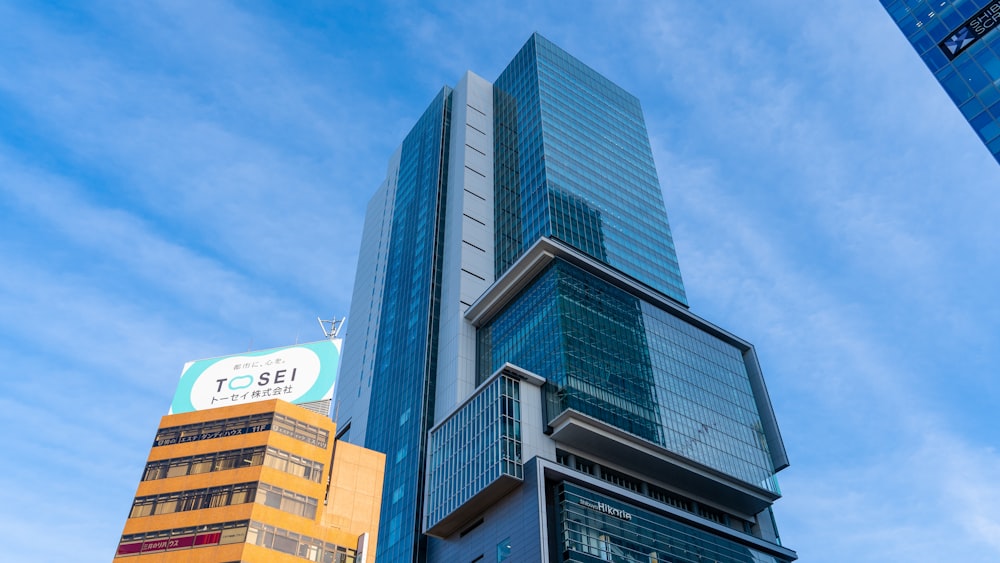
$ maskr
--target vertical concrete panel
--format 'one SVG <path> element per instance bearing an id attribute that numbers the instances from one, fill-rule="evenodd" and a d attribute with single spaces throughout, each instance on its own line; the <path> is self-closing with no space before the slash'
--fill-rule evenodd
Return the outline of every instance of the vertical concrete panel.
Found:
<path id="1" fill-rule="evenodd" d="M 475 389 L 475 328 L 462 317 L 468 306 L 493 283 L 493 149 L 492 84 L 472 73 L 467 73 L 453 90 L 447 195 L 443 252 L 440 328 L 435 404 L 435 423 L 439 422 Z"/>

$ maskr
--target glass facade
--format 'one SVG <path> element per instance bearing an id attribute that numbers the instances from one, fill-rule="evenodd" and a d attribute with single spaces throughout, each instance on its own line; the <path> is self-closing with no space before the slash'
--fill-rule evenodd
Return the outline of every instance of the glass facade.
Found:
<path id="1" fill-rule="evenodd" d="M 690 497 L 668 490 L 649 482 L 621 472 L 576 454 L 571 454 L 565 451 L 557 450 L 557 463 L 601 479 L 617 487 L 671 506 L 676 509 L 690 513 L 711 521 L 760 538 L 761 533 L 759 526 L 741 516 L 703 504 Z M 780 540 L 775 536 L 775 543 L 780 544 Z"/>
<path id="2" fill-rule="evenodd" d="M 560 483 L 554 486 L 553 493 L 556 515 L 553 552 L 558 554 L 558 561 L 588 563 L 609 562 L 628 563 L 787 563 L 787 559 L 779 558 L 730 540 L 569 483 Z"/>
<path id="3" fill-rule="evenodd" d="M 357 401 L 340 422 L 343 432 L 355 420 L 356 440 L 387 456 L 378 545 L 378 561 L 472 560 L 496 548 L 497 557 L 518 552 L 518 535 L 552 524 L 533 520 L 544 486 L 531 471 L 533 460 L 554 456 L 559 439 L 546 425 L 570 409 L 631 434 L 617 437 L 637 447 L 675 460 L 665 450 L 714 470 L 702 472 L 736 491 L 735 480 L 777 493 L 769 444 L 778 450 L 780 443 L 758 372 L 743 362 L 750 346 L 708 335 L 685 310 L 686 297 L 639 100 L 535 33 L 493 84 L 492 91 L 470 89 L 468 80 L 442 90 L 406 137 L 375 200 L 380 213 L 366 220 L 364 248 L 379 248 L 373 278 L 357 278 L 344 358 L 353 347 L 367 354 L 343 380 L 371 379 L 370 399 L 354 389 L 338 389 L 338 401 Z M 475 149 L 477 167 L 492 157 L 492 200 L 457 186 L 463 162 L 454 162 L 453 186 L 448 186 L 449 159 L 466 159 L 460 132 L 465 130 L 462 104 L 488 106 L 492 96 L 493 152 Z M 492 267 L 495 283 L 481 295 L 456 293 L 441 307 L 443 264 L 485 281 Z M 483 213 L 474 230 L 444 233 L 446 219 L 467 208 Z M 511 269 L 543 237 L 559 242 L 555 254 L 533 253 L 523 268 Z M 602 470 L 602 482 L 620 487 L 638 481 L 609 467 Z M 523 369 L 530 386 L 496 373 L 507 362 Z M 494 532 L 488 550 L 475 553 L 474 543 Z M 609 453 L 563 443 L 601 460 Z M 757 504 L 775 496 L 755 489 Z M 520 425 L 521 401 L 531 406 Z M 766 434 L 757 408 L 765 405 Z M 447 357 L 438 366 L 439 340 Z M 456 105 L 453 139 L 450 104 Z M 646 483 L 643 492 L 664 491 Z M 543 254 L 550 263 L 531 262 Z"/>
<path id="4" fill-rule="evenodd" d="M 496 273 L 498 277 L 541 236 L 556 238 L 685 305 L 686 298 L 640 105 L 636 98 L 536 33 L 495 81 L 495 107 Z"/>
<path id="5" fill-rule="evenodd" d="M 1000 34 L 995 29 L 1000 26 L 1000 0 L 880 0 L 886 10 L 996 159 L 1000 162 Z"/>
<path id="6" fill-rule="evenodd" d="M 372 383 L 377 399 L 372 401 L 368 415 L 368 430 L 364 447 L 387 454 L 381 518 L 382 524 L 377 549 L 381 561 L 408 561 L 423 550 L 417 507 L 422 505 L 425 436 L 433 419 L 434 378 L 436 367 L 442 253 L 439 248 L 442 240 L 450 116 L 451 89 L 443 88 L 402 143 L 385 274 L 385 293 L 382 297 L 381 318 Z"/>
<path id="7" fill-rule="evenodd" d="M 465 405 L 431 433 L 428 448 L 429 457 L 427 527 L 431 527 L 504 475 L 520 480 L 524 477 L 521 455 L 520 404 L 520 382 L 503 374 L 487 385 Z"/>
<path id="8" fill-rule="evenodd" d="M 546 396 L 549 421 L 571 408 L 745 482 L 777 493 L 775 472 L 741 350 L 561 260 L 556 260 L 502 312 L 478 331 L 478 368 L 481 379 L 508 361 L 547 379 Z"/>

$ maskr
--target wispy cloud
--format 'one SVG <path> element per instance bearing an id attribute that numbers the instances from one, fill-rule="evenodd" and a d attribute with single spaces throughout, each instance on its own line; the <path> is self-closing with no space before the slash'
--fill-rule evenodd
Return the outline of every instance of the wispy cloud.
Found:
<path id="1" fill-rule="evenodd" d="M 949 404 L 942 403 L 933 391 L 941 383 L 930 380 L 921 352 L 909 343 L 929 340 L 903 331 L 901 323 L 925 324 L 919 316 L 892 320 L 890 332 L 880 315 L 893 307 L 871 308 L 869 298 L 846 292 L 806 264 L 797 264 L 782 235 L 761 222 L 756 211 L 728 195 L 725 181 L 702 169 L 689 172 L 674 158 L 661 153 L 660 157 L 687 187 L 676 201 L 684 211 L 688 253 L 683 257 L 694 309 L 752 338 L 758 346 L 794 466 L 782 477 L 786 498 L 778 503 L 779 522 L 788 545 L 799 548 L 809 560 L 880 560 L 906 559 L 928 561 L 964 553 L 973 558 L 998 555 L 991 531 L 1000 521 L 1000 509 L 990 502 L 1000 491 L 986 476 L 993 474 L 1000 459 L 992 448 L 956 433 L 963 422 Z M 952 543 L 943 543 L 930 531 L 944 520 L 950 522 Z M 936 264 L 919 262 L 909 274 L 934 279 Z M 931 307 L 943 297 L 940 293 L 923 296 L 922 306 Z M 885 227 L 864 227 L 872 233 Z"/>
<path id="2" fill-rule="evenodd" d="M 989 293 L 1000 265 L 991 247 L 1000 234 L 995 227 L 995 168 L 972 137 L 941 156 L 982 169 L 986 178 L 954 187 L 942 170 L 904 170 L 906 152 L 896 151 L 902 133 L 933 140 L 952 130 L 970 137 L 959 119 L 935 131 L 920 122 L 904 132 L 898 122 L 933 107 L 941 114 L 939 93 L 913 89 L 913 105 L 897 107 L 887 100 L 910 79 L 890 43 L 896 32 L 876 9 L 804 12 L 793 8 L 771 23 L 776 29 L 800 32 L 762 38 L 755 28 L 745 25 L 750 7 L 708 25 L 707 13 L 668 6 L 653 9 L 639 40 L 655 46 L 666 64 L 644 81 L 661 87 L 689 112 L 680 118 L 695 129 L 683 139 L 655 138 L 656 157 L 667 183 L 668 205 L 693 310 L 756 341 L 794 465 L 781 478 L 786 495 L 777 508 L 785 542 L 809 561 L 991 559 L 1000 555 L 993 536 L 1000 514 L 990 502 L 1000 490 L 987 479 L 1000 459 L 983 435 L 963 434 L 970 421 L 987 414 L 974 408 L 976 387 L 957 390 L 948 383 L 989 384 L 985 378 L 951 372 L 960 364 L 997 356 L 977 343 L 998 335 Z M 650 111 L 653 132 L 677 130 L 676 113 L 661 105 Z M 887 54 L 888 60 L 863 64 L 852 50 Z M 839 13 L 839 26 L 829 26 L 833 12 Z M 706 35 L 727 41 L 697 41 Z"/>
<path id="3" fill-rule="evenodd" d="M 337 256 L 352 265 L 365 193 L 335 188 L 355 183 L 359 143 L 377 137 L 354 118 L 356 112 L 376 114 L 377 103 L 357 95 L 349 107 L 330 78 L 314 81 L 294 61 L 293 45 L 270 43 L 265 24 L 235 10 L 213 14 L 159 8 L 141 17 L 111 11 L 107 24 L 126 24 L 108 40 L 62 32 L 29 17 L 19 32 L 20 47 L 45 60 L 47 65 L 34 65 L 31 58 L 14 59 L 0 84 L 13 110 L 26 114 L 44 135 L 45 150 L 59 156 L 75 175 L 84 174 L 101 183 L 104 198 L 124 198 L 157 223 L 170 225 L 175 236 L 250 272 L 307 292 L 327 292 L 334 283 L 340 300 L 346 303 L 350 283 L 342 281 Z M 137 62 L 118 52 L 134 40 L 147 57 Z M 376 186 L 380 164 L 373 160 L 360 175 Z M 203 33 L 207 20 L 228 23 L 212 33 Z M 185 74 L 175 73 L 177 64 L 190 65 Z"/>
<path id="4" fill-rule="evenodd" d="M 118 536 L 150 436 L 184 360 L 262 345 L 284 344 L 313 327 L 315 314 L 346 313 L 365 202 L 384 174 L 386 160 L 436 89 L 470 69 L 491 80 L 533 30 L 541 32 L 634 93 L 643 102 L 693 311 L 756 343 L 793 464 L 780 478 L 787 496 L 776 505 L 785 542 L 807 561 L 988 560 L 1000 557 L 1000 490 L 991 480 L 1000 470 L 992 421 L 1000 392 L 994 384 L 1000 311 L 993 294 L 1000 280 L 998 170 L 944 94 L 875 2 L 814 4 L 790 1 L 718 5 L 683 2 L 585 3 L 515 6 L 478 2 L 315 7 L 158 2 L 143 5 L 0 6 L 0 124 L 0 264 L 0 354 L 19 377 L 0 401 L 0 436 L 18 465 L 0 461 L 0 522 L 14 539 L 10 550 L 42 560 L 105 560 Z M 53 527 L 69 542 L 47 548 Z M 29 505 L 46 520 L 9 509 Z M 41 429 L 30 441 L 13 428 Z"/>

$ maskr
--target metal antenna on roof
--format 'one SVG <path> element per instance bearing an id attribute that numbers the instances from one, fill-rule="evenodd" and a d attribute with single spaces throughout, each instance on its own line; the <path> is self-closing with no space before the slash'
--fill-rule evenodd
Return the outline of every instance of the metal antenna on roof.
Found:
<path id="1" fill-rule="evenodd" d="M 326 338 L 331 339 L 338 338 L 346 320 L 346 316 L 341 318 L 342 319 L 324 320 L 317 316 L 317 319 Z"/>

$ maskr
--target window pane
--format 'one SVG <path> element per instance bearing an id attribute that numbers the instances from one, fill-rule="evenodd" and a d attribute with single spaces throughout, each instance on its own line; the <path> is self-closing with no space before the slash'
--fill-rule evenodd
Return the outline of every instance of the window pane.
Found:
<path id="1" fill-rule="evenodd" d="M 172 513 L 177 511 L 178 499 L 176 498 L 171 498 L 171 499 L 159 501 L 155 504 L 154 514 L 165 514 Z"/>
<path id="2" fill-rule="evenodd" d="M 297 550 L 298 542 L 296 540 L 282 536 L 275 536 L 272 548 L 275 550 L 285 553 L 295 555 Z"/>
<path id="3" fill-rule="evenodd" d="M 192 463 L 189 470 L 189 474 L 196 474 L 205 473 L 211 471 L 212 463 L 213 463 L 211 459 L 202 459 Z"/>
<path id="4" fill-rule="evenodd" d="M 188 461 L 182 462 L 176 462 L 172 464 L 169 468 L 167 472 L 167 477 L 171 477 L 182 476 L 186 475 L 188 471 Z"/>
<path id="5" fill-rule="evenodd" d="M 141 517 L 150 515 L 152 513 L 153 503 L 142 503 L 144 504 L 134 505 L 129 518 Z"/>

